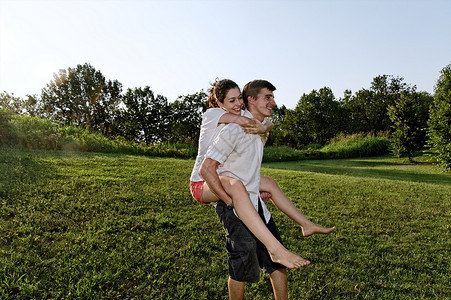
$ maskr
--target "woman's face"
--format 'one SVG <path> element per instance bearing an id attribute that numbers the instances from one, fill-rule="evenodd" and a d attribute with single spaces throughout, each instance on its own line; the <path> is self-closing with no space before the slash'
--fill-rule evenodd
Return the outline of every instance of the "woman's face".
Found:
<path id="1" fill-rule="evenodd" d="M 239 115 L 241 114 L 241 109 L 243 105 L 243 101 L 241 93 L 239 88 L 233 88 L 228 91 L 225 98 L 223 103 L 218 103 L 218 105 L 229 113 Z"/>

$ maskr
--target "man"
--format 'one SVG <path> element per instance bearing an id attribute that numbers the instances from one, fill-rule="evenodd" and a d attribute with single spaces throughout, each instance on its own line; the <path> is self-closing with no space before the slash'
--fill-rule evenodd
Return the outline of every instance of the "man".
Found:
<path id="1" fill-rule="evenodd" d="M 268 228 L 279 241 L 281 241 L 277 227 L 264 203 L 259 197 L 260 179 L 260 169 L 263 153 L 263 144 L 259 135 L 245 134 L 238 124 L 228 124 L 221 131 L 207 152 L 206 157 L 200 171 L 202 176 L 212 190 L 220 195 L 224 188 L 219 184 L 218 177 L 220 175 L 232 177 L 240 180 L 248 192 L 253 205 Z M 259 265 L 264 272 L 269 274 L 276 299 L 288 299 L 288 293 L 286 268 L 282 265 L 272 261 L 267 250 L 250 232 L 238 218 L 232 209 L 223 202 L 219 201 L 216 208 L 217 214 L 226 231 L 226 249 L 228 253 L 229 273 L 228 287 L 230 299 L 244 299 L 245 282 L 258 282 L 260 274 Z M 245 85 L 243 89 L 243 100 L 248 110 L 247 115 L 261 122 L 272 114 L 272 109 L 275 104 L 273 92 L 276 88 L 266 80 L 255 80 Z M 309 261 L 305 260 L 302 265 L 308 265 Z"/>

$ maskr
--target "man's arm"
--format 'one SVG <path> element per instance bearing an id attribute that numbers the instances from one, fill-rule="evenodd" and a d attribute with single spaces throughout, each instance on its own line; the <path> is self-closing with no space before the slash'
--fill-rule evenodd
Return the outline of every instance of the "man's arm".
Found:
<path id="1" fill-rule="evenodd" d="M 206 158 L 202 164 L 199 171 L 200 174 L 210 188 L 218 197 L 220 199 L 227 204 L 232 204 L 232 199 L 227 193 L 224 189 L 222 185 L 218 174 L 217 169 L 220 163 L 215 160 L 208 158 Z"/>

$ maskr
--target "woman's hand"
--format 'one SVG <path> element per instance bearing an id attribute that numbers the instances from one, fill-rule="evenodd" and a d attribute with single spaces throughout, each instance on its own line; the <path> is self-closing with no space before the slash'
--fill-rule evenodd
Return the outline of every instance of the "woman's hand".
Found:
<path id="1" fill-rule="evenodd" d="M 269 133 L 265 133 L 263 134 L 259 134 L 259 135 L 261 138 L 263 145 L 265 145 L 268 139 L 269 135 Z"/>
<path id="2" fill-rule="evenodd" d="M 258 135 L 266 134 L 268 130 L 268 126 L 264 125 L 259 121 L 255 119 L 249 119 L 248 117 L 248 122 L 247 120 L 246 124 L 241 125 L 245 133 L 250 134 L 260 134 Z"/>

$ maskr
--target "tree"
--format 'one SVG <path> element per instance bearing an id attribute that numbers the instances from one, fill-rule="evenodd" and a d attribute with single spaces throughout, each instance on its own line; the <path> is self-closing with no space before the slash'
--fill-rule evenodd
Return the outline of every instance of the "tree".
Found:
<path id="1" fill-rule="evenodd" d="M 369 132 L 390 131 L 392 124 L 387 112 L 388 105 L 394 105 L 396 99 L 398 99 L 401 92 L 415 92 L 416 87 L 403 83 L 403 78 L 386 75 L 374 77 L 370 89 L 363 89 L 355 93 L 355 95 L 351 97 L 345 97 L 344 102 L 344 107 L 349 111 L 350 117 L 350 127 L 353 132 Z"/>
<path id="2" fill-rule="evenodd" d="M 429 127 L 429 131 L 428 133 L 429 139 L 428 143 L 434 152 L 433 155 L 437 161 L 439 166 L 440 166 L 445 170 L 451 170 L 451 63 L 441 70 L 441 74 L 436 84 L 433 103 L 430 114 L 430 118 L 428 123 Z"/>
<path id="3" fill-rule="evenodd" d="M 274 132 L 270 132 L 270 137 L 273 136 L 275 145 L 280 146 L 285 145 L 294 148 L 300 148 L 307 143 L 304 137 L 297 133 L 304 127 L 304 121 L 302 120 L 300 115 L 295 113 L 295 110 L 287 109 L 284 117 L 280 123 L 280 125 L 275 128 Z"/>
<path id="4" fill-rule="evenodd" d="M 38 95 L 27 95 L 25 101 L 24 99 L 22 103 L 23 105 L 23 109 L 27 115 L 34 117 L 38 117 L 41 116 L 42 108 L 42 104 Z"/>
<path id="5" fill-rule="evenodd" d="M 270 118 L 269 118 L 272 123 L 274 124 L 274 128 L 271 131 L 268 139 L 266 143 L 269 146 L 274 145 L 278 146 L 283 145 L 287 145 L 287 142 L 285 138 L 284 139 L 284 134 L 282 124 L 289 110 L 289 108 L 288 110 L 284 104 L 280 107 L 278 107 L 277 105 L 272 108 L 272 113 Z"/>
<path id="6" fill-rule="evenodd" d="M 14 94 L 10 94 L 6 92 L 2 92 L 1 94 L 0 92 L 0 109 L 7 111 L 7 112 L 19 114 L 23 113 L 23 103 L 24 101 L 19 97 L 15 97 Z"/>
<path id="7" fill-rule="evenodd" d="M 343 98 L 338 99 L 341 108 L 340 113 L 340 119 L 342 123 L 341 126 L 343 131 L 341 132 L 344 134 L 350 133 L 354 133 L 355 131 L 353 127 L 352 117 L 351 112 L 346 106 L 349 102 L 352 97 L 352 91 L 347 89 L 344 92 Z"/>
<path id="8" fill-rule="evenodd" d="M 282 125 L 285 136 L 289 138 L 291 143 L 297 148 L 301 148 L 306 145 L 311 143 L 324 144 L 330 140 L 334 136 L 343 130 L 342 113 L 342 108 L 340 102 L 336 101 L 334 96 L 330 88 L 324 87 L 318 91 L 314 90 L 309 94 L 304 94 L 298 102 L 294 111 L 287 113 Z"/>
<path id="9" fill-rule="evenodd" d="M 6 93 L 8 92 L 0 93 L 0 109 L 10 112 L 18 114 L 27 114 L 31 116 L 39 116 L 41 108 L 40 107 L 41 103 L 37 95 L 27 95 L 25 100 L 19 97 L 15 97 L 13 93 L 12 94 Z"/>
<path id="10" fill-rule="evenodd" d="M 61 69 L 58 74 L 54 74 L 54 79 L 42 91 L 41 99 L 43 107 L 43 115 L 51 119 L 65 123 L 70 124 L 86 126 L 105 133 L 109 133 L 115 117 L 118 111 L 122 89 L 122 85 L 117 81 L 107 81 L 100 71 L 96 71 L 90 64 L 84 64 L 67 70 Z"/>
<path id="11" fill-rule="evenodd" d="M 392 136 L 391 146 L 393 154 L 399 157 L 406 155 L 411 159 L 414 153 L 415 152 L 423 148 L 425 141 L 425 131 L 427 124 L 427 118 L 429 107 L 431 103 L 431 97 L 426 93 L 406 92 L 402 92 L 398 98 L 394 101 L 393 105 L 388 105 L 388 114 L 393 125 L 392 126 L 394 130 Z"/>
<path id="12" fill-rule="evenodd" d="M 123 102 L 125 107 L 121 114 L 119 122 L 119 127 L 126 139 L 138 142 L 144 142 L 147 144 L 153 144 L 158 143 L 167 139 L 169 122 L 170 107 L 168 104 L 166 97 L 159 95 L 155 96 L 148 85 L 144 88 L 128 89 L 126 93 L 123 97 Z"/>
<path id="13" fill-rule="evenodd" d="M 206 109 L 207 95 L 202 91 L 195 94 L 183 96 L 180 97 L 170 105 L 171 112 L 168 117 L 170 120 L 167 142 L 174 143 L 182 143 L 186 144 L 197 145 L 199 139 L 200 127 L 202 120 L 202 114 Z"/>

